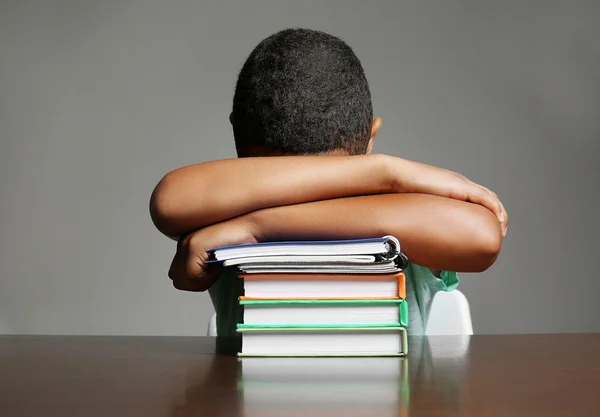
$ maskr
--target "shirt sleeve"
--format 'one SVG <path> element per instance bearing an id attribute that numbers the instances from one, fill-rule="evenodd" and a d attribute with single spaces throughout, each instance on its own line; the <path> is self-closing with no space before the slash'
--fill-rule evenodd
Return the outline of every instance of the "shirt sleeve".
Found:
<path id="1" fill-rule="evenodd" d="M 412 263 L 411 265 L 411 269 L 418 287 L 423 286 L 427 287 L 429 291 L 434 293 L 438 291 L 444 291 L 448 292 L 457 288 L 459 283 L 458 275 L 456 272 L 446 271 L 440 271 L 439 277 L 433 274 L 433 272 L 428 268 Z"/>

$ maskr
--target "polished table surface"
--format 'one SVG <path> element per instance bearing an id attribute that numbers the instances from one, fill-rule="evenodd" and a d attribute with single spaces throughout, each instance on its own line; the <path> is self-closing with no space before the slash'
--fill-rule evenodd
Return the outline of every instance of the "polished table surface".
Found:
<path id="1" fill-rule="evenodd" d="M 558 334 L 553 335 L 477 335 L 469 337 L 441 336 L 409 339 L 410 352 L 407 358 L 350 359 L 238 359 L 226 351 L 227 343 L 216 345 L 214 337 L 106 337 L 0 336 L 0 417 L 33 416 L 145 416 L 345 416 L 600 416 L 600 334 Z"/>

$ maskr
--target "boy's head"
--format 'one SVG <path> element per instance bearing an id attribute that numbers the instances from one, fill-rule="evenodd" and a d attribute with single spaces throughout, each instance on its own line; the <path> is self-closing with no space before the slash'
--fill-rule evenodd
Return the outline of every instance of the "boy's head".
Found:
<path id="1" fill-rule="evenodd" d="M 287 154 L 292 155 L 345 154 L 355 155 L 370 152 L 371 143 L 381 123 L 379 119 L 374 120 L 369 86 L 360 62 L 350 47 L 340 39 L 322 32 L 305 29 L 287 29 L 270 36 L 261 42 L 251 53 L 240 72 L 235 91 L 231 117 L 237 150 L 239 157 Z"/>

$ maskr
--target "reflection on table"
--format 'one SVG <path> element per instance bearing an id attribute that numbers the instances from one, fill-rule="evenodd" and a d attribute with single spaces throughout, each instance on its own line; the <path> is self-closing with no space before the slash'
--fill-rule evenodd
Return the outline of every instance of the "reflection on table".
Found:
<path id="1" fill-rule="evenodd" d="M 411 408 L 423 409 L 432 403 L 436 415 L 459 415 L 460 388 L 466 362 L 469 338 L 455 339 L 453 344 L 443 343 L 443 338 L 411 338 L 409 355 L 405 357 L 342 358 L 240 358 L 232 361 L 231 351 L 221 351 L 226 356 L 215 356 L 208 371 L 204 373 L 200 383 L 187 383 L 190 388 L 185 396 L 186 400 L 175 409 L 173 415 L 194 415 L 203 411 L 211 410 L 212 415 L 263 416 L 316 416 L 343 415 L 347 417 L 370 416 L 410 416 Z M 193 378 L 197 378 L 199 373 L 194 373 Z"/>

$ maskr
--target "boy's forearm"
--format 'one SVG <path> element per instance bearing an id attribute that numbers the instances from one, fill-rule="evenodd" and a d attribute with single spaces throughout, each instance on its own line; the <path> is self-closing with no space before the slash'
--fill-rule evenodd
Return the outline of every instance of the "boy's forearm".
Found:
<path id="1" fill-rule="evenodd" d="M 294 156 L 232 159 L 208 162 L 181 168 L 166 175 L 156 188 L 151 198 L 150 209 L 154 223 L 161 232 L 170 236 L 178 236 L 209 225 L 262 209 L 344 197 L 396 192 L 393 174 L 389 166 L 388 157 L 384 155 L 362 155 L 358 156 Z"/>
<path id="2" fill-rule="evenodd" d="M 478 205 L 436 196 L 416 194 L 380 195 L 339 199 L 266 209 L 251 213 L 235 220 L 245 224 L 252 232 L 258 241 L 267 241 L 291 239 L 323 239 L 364 238 L 392 234 L 400 240 L 403 251 L 412 262 L 436 270 L 448 270 L 458 272 L 479 272 L 488 268 L 495 262 L 500 250 L 502 238 L 498 222 L 490 211 Z"/>

